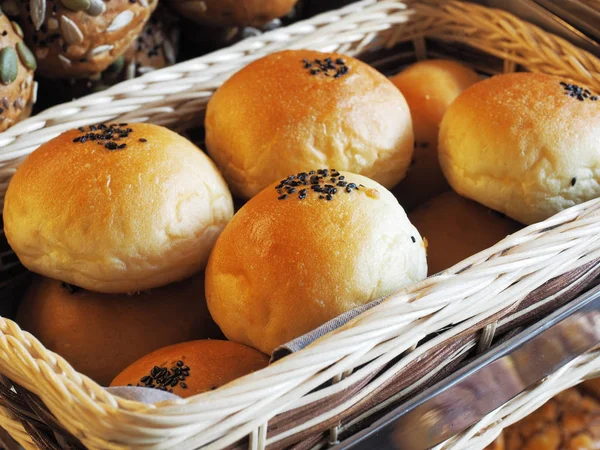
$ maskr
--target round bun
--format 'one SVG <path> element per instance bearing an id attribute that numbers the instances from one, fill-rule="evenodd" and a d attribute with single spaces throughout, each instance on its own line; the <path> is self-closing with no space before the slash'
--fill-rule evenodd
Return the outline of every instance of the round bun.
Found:
<path id="1" fill-rule="evenodd" d="M 112 382 L 110 386 L 145 386 L 169 391 L 184 398 L 215 389 L 245 375 L 261 369 L 267 366 L 269 361 L 267 356 L 251 348 L 233 342 L 218 340 L 201 340 L 182 343 L 163 348 L 148 354 L 132 364 L 120 373 Z M 166 381 L 176 379 L 175 385 Z"/>
<path id="2" fill-rule="evenodd" d="M 457 62 L 446 60 L 426 60 L 412 65 L 390 79 L 404 95 L 410 109 L 414 133 L 414 151 L 412 163 L 407 176 L 394 191 L 402 206 L 408 210 L 449 189 L 439 165 L 438 150 L 438 140 L 439 126 L 448 107 L 459 94 L 480 79 L 479 75 L 469 68 Z"/>
<path id="3" fill-rule="evenodd" d="M 276 18 L 282 17 L 290 12 L 298 0 L 170 0 L 170 5 L 184 17 L 202 24 L 221 26 L 233 25 L 238 26 L 260 26 Z"/>
<path id="4" fill-rule="evenodd" d="M 409 214 L 409 219 L 427 241 L 427 258 L 429 275 L 436 274 L 477 253 L 490 247 L 521 228 L 519 224 L 481 205 L 461 197 L 453 192 L 446 192 L 434 198 L 417 208 Z"/>
<path id="5" fill-rule="evenodd" d="M 0 54 L 3 59 L 3 63 L 0 67 L 0 132 L 4 131 L 14 124 L 30 115 L 36 92 L 33 79 L 34 71 L 37 66 L 35 58 L 23 40 L 21 28 L 15 23 L 10 21 L 6 15 L 0 13 Z"/>
<path id="6" fill-rule="evenodd" d="M 125 52 L 142 29 L 157 4 L 157 0 L 134 1 L 126 0 L 112 0 L 108 2 L 104 0 L 59 0 L 51 3 L 46 0 L 34 2 L 18 1 L 20 18 L 27 43 L 33 49 L 38 61 L 40 74 L 50 78 L 87 77 L 103 71 L 119 56 Z M 30 3 L 39 6 L 39 8 L 30 7 Z"/>
<path id="7" fill-rule="evenodd" d="M 221 333 L 210 317 L 204 297 L 204 274 L 199 274 L 185 281 L 147 292 L 134 295 L 114 295 L 93 293 L 43 277 L 35 278 L 19 308 L 17 319 L 19 325 L 37 337 L 48 349 L 57 353 L 67 360 L 75 369 L 105 386 L 125 367 L 144 355 L 164 346 L 195 339 L 221 337 Z"/>
<path id="8" fill-rule="evenodd" d="M 378 183 L 359 175 L 330 170 L 324 173 L 292 176 L 265 189 L 240 209 L 219 238 L 210 258 L 206 274 L 206 291 L 208 307 L 215 321 L 230 340 L 251 346 L 269 354 L 278 346 L 314 329 L 345 311 L 392 293 L 406 285 L 424 279 L 427 267 L 424 243 L 393 195 Z"/>
<path id="9" fill-rule="evenodd" d="M 596 169 L 600 164 L 598 137 L 600 133 L 600 96 L 583 87 L 550 75 L 529 73 L 516 73 L 496 76 L 476 84 L 464 91 L 451 105 L 443 119 L 440 130 L 439 153 L 441 167 L 448 181 L 456 192 L 503 213 L 524 224 L 539 222 L 568 207 L 600 196 L 600 174 Z"/>
<path id="10" fill-rule="evenodd" d="M 4 204 L 4 225 L 8 242 L 24 265 L 34 272 L 94 291 L 109 293 L 135 292 L 161 286 L 184 279 L 203 269 L 216 239 L 233 214 L 232 198 L 223 179 L 207 156 L 186 139 L 163 127 L 146 124 L 101 125 L 66 132 L 37 149 L 20 166 L 10 183 Z"/>
<path id="11" fill-rule="evenodd" d="M 313 167 L 331 167 L 367 176 L 389 188 L 398 183 L 407 171 L 413 151 L 413 135 L 409 109 L 403 96 L 387 78 L 363 62 L 341 55 L 302 50 L 273 53 L 250 64 L 234 75 L 219 88 L 208 104 L 205 124 L 207 149 L 214 161 L 221 169 L 234 193 L 247 199 L 258 193 L 272 182 L 289 174 L 309 170 Z"/>

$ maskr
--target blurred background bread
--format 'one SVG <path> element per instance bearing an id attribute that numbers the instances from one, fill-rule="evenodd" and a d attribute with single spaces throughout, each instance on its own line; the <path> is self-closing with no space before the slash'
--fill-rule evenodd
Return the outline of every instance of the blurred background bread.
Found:
<path id="1" fill-rule="evenodd" d="M 461 197 L 450 190 L 419 206 L 409 214 L 409 219 L 427 242 L 427 253 L 428 275 L 432 275 L 444 270 L 469 257 L 492 246 L 507 236 L 519 230 L 522 226 L 516 222 L 475 202 Z"/>
<path id="2" fill-rule="evenodd" d="M 439 139 L 440 164 L 447 180 L 456 192 L 498 211 L 524 224 L 530 224 L 541 221 L 564 209 L 597 197 L 600 193 L 600 175 L 597 168 L 600 164 L 599 142 L 600 130 L 600 96 L 584 86 L 579 86 L 565 79 L 541 73 L 515 73 L 499 75 L 475 84 L 466 90 L 452 103 L 442 121 Z"/>
<path id="3" fill-rule="evenodd" d="M 254 197 L 239 210 L 220 236 L 211 255 L 206 273 L 206 295 L 210 312 L 228 339 L 256 348 L 268 354 L 279 345 L 310 331 L 346 311 L 392 293 L 406 285 L 424 279 L 427 271 L 425 247 L 418 231 L 408 220 L 402 208 L 390 192 L 374 181 L 359 175 L 325 169 L 317 172 L 302 173 L 273 184 Z"/>
<path id="4" fill-rule="evenodd" d="M 20 326 L 40 340 L 46 348 L 57 353 L 67 360 L 75 369 L 105 386 L 124 368 L 146 354 L 164 346 L 195 339 L 218 338 L 222 335 L 208 312 L 204 296 L 204 274 L 202 273 L 187 280 L 161 288 L 133 295 L 115 295 L 94 293 L 44 277 L 35 277 L 19 308 L 17 320 Z"/>
<path id="5" fill-rule="evenodd" d="M 229 382 L 267 366 L 269 361 L 268 357 L 254 349 L 228 341 L 216 340 L 198 340 L 174 345 L 157 350 L 141 358 L 122 371 L 112 382 L 110 386 L 144 386 L 171 392 L 184 398 L 215 389 Z"/>
<path id="6" fill-rule="evenodd" d="M 433 197 L 449 189 L 439 164 L 438 151 L 438 140 L 439 126 L 445 112 L 454 99 L 468 87 L 480 80 L 479 75 L 471 69 L 460 63 L 454 61 L 433 59 L 417 62 L 390 79 L 404 95 L 410 110 L 414 134 L 414 152 L 410 168 L 406 177 L 393 191 L 402 206 L 409 211 Z"/>
<path id="7" fill-rule="evenodd" d="M 409 109 L 402 95 L 387 78 L 366 64 L 347 56 L 304 50 L 273 53 L 246 66 L 226 81 L 216 92 L 209 102 L 205 121 L 207 150 L 223 173 L 233 193 L 244 198 L 250 198 L 279 178 L 316 167 L 329 167 L 361 174 L 369 177 L 389 188 L 398 183 L 406 174 L 413 152 L 413 135 Z"/>
<path id="8" fill-rule="evenodd" d="M 185 138 L 163 127 L 147 124 L 130 124 L 94 125 L 66 132 L 38 148 L 20 166 L 10 183 L 6 196 L 3 213 L 5 233 L 9 243 L 25 267 L 37 273 L 94 291 L 109 293 L 135 292 L 182 280 L 204 269 L 210 252 L 217 237 L 233 214 L 232 200 L 226 184 L 209 158 Z"/>

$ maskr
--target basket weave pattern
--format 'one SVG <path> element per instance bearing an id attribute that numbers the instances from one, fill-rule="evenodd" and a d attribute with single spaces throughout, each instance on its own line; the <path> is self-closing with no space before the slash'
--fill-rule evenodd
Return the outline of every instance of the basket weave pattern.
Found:
<path id="1" fill-rule="evenodd" d="M 293 445 L 298 449 L 326 445 L 348 435 L 398 402 L 452 370 L 476 348 L 486 350 L 494 335 L 507 332 L 565 302 L 584 289 L 600 272 L 600 199 L 573 207 L 542 223 L 531 226 L 445 272 L 396 293 L 345 326 L 279 362 L 221 388 L 192 398 L 158 405 L 146 405 L 112 396 L 91 380 L 77 373 L 65 360 L 45 349 L 38 341 L 9 320 L 0 318 L 0 371 L 6 378 L 0 388 L 0 422 L 25 448 L 59 448 L 83 446 L 104 449 L 138 448 L 149 449 L 282 448 Z M 520 68 L 560 75 L 600 90 L 600 62 L 588 53 L 509 14 L 467 3 L 435 1 L 382 1 L 368 0 L 240 43 L 236 46 L 128 81 L 103 92 L 45 111 L 0 134 L 0 196 L 20 161 L 35 148 L 67 129 L 101 121 L 149 121 L 182 129 L 201 122 L 206 104 L 213 91 L 232 73 L 249 62 L 271 52 L 286 48 L 311 48 L 360 56 L 384 47 L 392 54 L 399 44 L 410 43 L 414 56 L 427 57 L 429 39 L 466 45 L 501 60 L 504 72 Z M 600 349 L 581 357 L 438 448 L 483 448 L 505 427 L 559 391 L 600 370 Z"/>

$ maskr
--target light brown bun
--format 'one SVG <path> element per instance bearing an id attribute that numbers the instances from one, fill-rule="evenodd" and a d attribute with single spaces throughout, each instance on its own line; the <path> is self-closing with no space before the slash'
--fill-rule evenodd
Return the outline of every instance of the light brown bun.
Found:
<path id="1" fill-rule="evenodd" d="M 407 171 L 413 151 L 413 135 L 409 109 L 402 95 L 387 78 L 366 64 L 350 57 L 304 50 L 273 53 L 250 64 L 234 75 L 219 88 L 208 104 L 205 124 L 207 150 L 224 175 L 234 193 L 245 198 L 250 198 L 279 178 L 316 167 L 331 167 L 367 176 L 389 188 L 398 183 Z M 313 75 L 310 71 L 317 70 L 316 58 L 325 63 L 326 58 L 345 61 L 325 75 L 323 71 Z M 336 78 L 335 73 L 345 70 L 349 72 Z M 310 68 L 302 61 L 314 62 Z"/>
<path id="2" fill-rule="evenodd" d="M 524 224 L 539 222 L 562 210 L 600 195 L 600 175 L 596 169 L 600 164 L 599 142 L 600 130 L 600 101 L 595 93 L 582 91 L 581 100 L 568 94 L 575 89 L 565 85 L 571 82 L 550 75 L 529 73 L 516 73 L 496 76 L 476 84 L 462 93 L 448 109 L 440 127 L 439 152 L 441 167 L 448 181 L 456 192 L 503 213 Z"/>
<path id="3" fill-rule="evenodd" d="M 4 131 L 19 121 L 26 118 L 30 115 L 35 93 L 35 88 L 33 79 L 34 71 L 37 67 L 35 58 L 19 34 L 21 31 L 19 26 L 9 20 L 5 14 L 0 14 L 0 49 L 4 55 L 4 60 L 10 62 L 0 67 L 0 132 Z"/>
<path id="4" fill-rule="evenodd" d="M 175 9 L 181 16 L 201 24 L 223 26 L 233 25 L 240 26 L 260 26 L 276 18 L 282 17 L 290 12 L 298 0 L 170 0 L 169 5 Z"/>
<path id="5" fill-rule="evenodd" d="M 327 194 L 311 189 L 310 175 L 306 179 L 308 186 L 297 176 L 285 180 L 285 186 L 278 188 L 279 182 L 273 184 L 253 198 L 240 209 L 219 238 L 210 258 L 206 274 L 206 296 L 211 315 L 230 340 L 252 346 L 268 354 L 278 346 L 315 328 L 346 311 L 394 292 L 404 286 L 426 277 L 427 268 L 425 247 L 417 229 L 412 226 L 395 197 L 381 185 L 365 177 L 343 172 L 333 180 L 330 170 L 327 176 L 317 181 L 321 190 L 324 182 L 338 190 L 327 201 Z M 359 190 L 337 185 L 341 183 L 355 183 Z"/>
<path id="6" fill-rule="evenodd" d="M 411 166 L 406 177 L 394 191 L 400 203 L 405 209 L 410 210 L 437 195 L 449 189 L 440 167 L 437 149 L 439 128 L 444 113 L 455 98 L 468 87 L 480 80 L 479 75 L 469 68 L 457 62 L 446 60 L 427 60 L 413 64 L 390 79 L 403 94 L 410 109 L 414 133 L 414 152 Z"/>
<path id="7" fill-rule="evenodd" d="M 452 192 L 447 192 L 432 199 L 409 213 L 409 219 L 427 241 L 427 256 L 429 275 L 435 274 L 450 267 L 463 260 L 495 244 L 507 236 L 519 230 L 521 225 L 479 204 L 463 198 Z"/>
<path id="8" fill-rule="evenodd" d="M 269 361 L 267 356 L 251 348 L 228 341 L 214 340 L 203 340 L 182 343 L 159 349 L 141 358 L 122 371 L 112 382 L 110 386 L 146 386 L 166 390 L 184 398 L 215 389 L 245 375 L 261 369 L 267 366 Z M 175 385 L 165 386 L 166 379 L 178 379 Z"/>
<path id="9" fill-rule="evenodd" d="M 26 41 L 33 50 L 38 60 L 40 74 L 50 78 L 86 77 L 103 71 L 118 57 L 126 51 L 135 38 L 140 32 L 156 6 L 158 0 L 109 0 L 60 0 L 51 2 L 47 0 L 39 0 L 35 2 L 19 1 L 20 22 L 23 26 Z M 42 8 L 31 8 L 35 3 Z"/>
<path id="10" fill-rule="evenodd" d="M 114 295 L 94 293 L 69 286 L 63 286 L 60 282 L 43 277 L 36 277 L 19 308 L 17 319 L 19 325 L 37 337 L 48 349 L 57 353 L 67 360 L 75 369 L 105 386 L 125 367 L 144 355 L 164 346 L 195 339 L 220 337 L 221 333 L 209 315 L 204 297 L 204 274 L 199 274 L 187 280 L 148 292 L 132 295 Z"/>
<path id="11" fill-rule="evenodd" d="M 10 183 L 4 204 L 4 225 L 8 242 L 24 265 L 34 272 L 94 291 L 109 293 L 135 292 L 161 286 L 184 279 L 204 269 L 209 254 L 217 237 L 233 214 L 232 198 L 223 179 L 207 156 L 186 139 L 163 127 L 146 124 L 124 124 L 116 127 L 113 136 L 118 136 L 118 129 L 128 135 L 120 139 L 100 140 L 107 130 L 91 131 L 89 127 L 66 132 L 38 148 L 20 166 Z M 105 147 L 113 145 L 126 148 L 111 150 Z M 73 141 L 87 137 L 85 142 Z"/>

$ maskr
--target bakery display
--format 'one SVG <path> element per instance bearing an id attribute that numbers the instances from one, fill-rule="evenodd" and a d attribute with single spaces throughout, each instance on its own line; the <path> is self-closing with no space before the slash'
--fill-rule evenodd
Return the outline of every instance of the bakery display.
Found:
<path id="1" fill-rule="evenodd" d="M 33 51 L 38 62 L 40 74 L 48 78 L 87 77 L 103 71 L 126 51 L 140 32 L 156 6 L 157 0 L 56 0 L 36 0 L 15 2 L 11 0 L 8 11 L 18 10 L 18 20 L 22 27 L 26 42 Z"/>
<path id="2" fill-rule="evenodd" d="M 168 0 L 168 5 L 184 17 L 198 23 L 219 26 L 260 26 L 274 19 L 284 16 L 290 12 L 298 0 Z"/>
<path id="3" fill-rule="evenodd" d="M 174 345 L 157 350 L 141 358 L 126 368 L 112 381 L 111 386 L 140 386 L 168 391 L 185 398 L 197 394 L 215 389 L 229 382 L 267 366 L 268 362 L 268 357 L 254 349 L 228 341 L 216 340 L 199 340 Z"/>
<path id="4" fill-rule="evenodd" d="M 3 212 L 5 233 L 9 243 L 25 267 L 36 273 L 90 290 L 107 293 L 137 292 L 182 280 L 204 269 L 207 259 L 217 237 L 233 214 L 232 198 L 226 185 L 210 159 L 194 145 L 176 133 L 156 125 L 119 123 L 91 125 L 66 132 L 38 148 L 21 165 L 11 181 L 6 195 Z"/>
<path id="5" fill-rule="evenodd" d="M 401 93 L 387 78 L 366 64 L 348 56 L 304 50 L 275 52 L 249 64 L 231 77 L 218 89 L 208 104 L 205 122 L 207 151 L 221 170 L 233 193 L 244 198 L 250 198 L 279 178 L 318 167 L 330 167 L 367 176 L 390 189 L 406 175 L 413 152 L 413 133 L 409 109 Z"/>
<path id="6" fill-rule="evenodd" d="M 209 314 L 204 297 L 204 273 L 181 282 L 133 295 L 122 294 L 118 295 L 93 293 L 55 280 L 36 276 L 19 307 L 17 322 L 40 340 L 45 347 L 61 355 L 79 372 L 90 377 L 102 385 L 107 385 L 122 369 L 148 353 L 165 346 L 196 339 L 221 337 L 221 333 Z"/>
<path id="7" fill-rule="evenodd" d="M 500 438 L 486 449 L 488 450 L 595 450 L 600 448 L 600 404 L 596 399 L 582 394 L 574 387 L 559 394 L 534 412 L 520 421 L 504 429 Z"/>
<path id="8" fill-rule="evenodd" d="M 406 99 L 410 110 L 414 133 L 414 152 L 410 168 L 406 178 L 393 190 L 405 210 L 410 210 L 449 188 L 439 165 L 438 150 L 438 140 L 439 126 L 446 110 L 457 96 L 468 87 L 480 80 L 480 76 L 471 69 L 456 61 L 432 59 L 418 62 L 410 66 L 391 78 Z"/>
<path id="9" fill-rule="evenodd" d="M 424 279 L 427 271 L 425 244 L 393 195 L 378 183 L 363 176 L 335 170 L 318 169 L 289 176 L 272 184 L 254 197 L 239 210 L 218 239 L 206 269 L 206 298 L 212 316 L 228 339 L 256 348 L 268 354 L 278 346 L 311 330 L 350 309 L 392 293 L 406 285 Z"/>
<path id="10" fill-rule="evenodd" d="M 498 211 L 524 224 L 539 222 L 570 206 L 595 198 L 600 194 L 600 187 L 595 169 L 600 162 L 598 151 L 598 137 L 600 133 L 600 96 L 586 87 L 558 77 L 539 73 L 515 73 L 495 76 L 471 86 L 452 103 L 442 121 L 439 138 L 439 153 L 441 167 L 449 183 L 456 192 Z"/>
<path id="11" fill-rule="evenodd" d="M 29 116 L 37 94 L 37 86 L 34 80 L 34 72 L 37 67 L 36 58 L 23 40 L 23 35 L 20 26 L 8 18 L 6 14 L 0 14 L 0 132 L 4 131 L 19 121 Z"/>
<path id="12" fill-rule="evenodd" d="M 463 198 L 453 192 L 449 191 L 433 198 L 428 202 L 419 206 L 408 215 L 411 222 L 419 231 L 427 243 L 427 254 L 428 274 L 432 275 L 442 271 L 473 255 L 490 247 L 509 235 L 519 230 L 522 226 L 514 221 L 473 201 Z"/>

